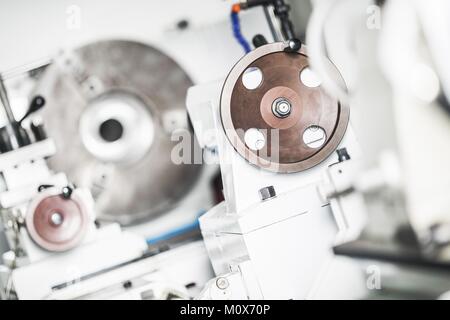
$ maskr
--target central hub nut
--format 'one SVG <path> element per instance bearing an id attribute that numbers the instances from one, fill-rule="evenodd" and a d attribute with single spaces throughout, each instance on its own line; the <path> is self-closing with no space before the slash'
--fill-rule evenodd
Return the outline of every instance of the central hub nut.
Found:
<path id="1" fill-rule="evenodd" d="M 285 118 L 289 116 L 291 112 L 292 108 L 290 101 L 283 97 L 282 97 L 275 99 L 272 105 L 272 111 L 275 116 L 279 118 Z"/>

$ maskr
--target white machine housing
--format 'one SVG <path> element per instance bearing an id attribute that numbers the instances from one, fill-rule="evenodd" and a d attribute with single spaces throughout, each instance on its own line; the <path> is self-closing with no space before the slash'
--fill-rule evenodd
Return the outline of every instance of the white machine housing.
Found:
<path id="1" fill-rule="evenodd" d="M 98 298 L 111 299 L 164 299 L 172 296 L 187 298 L 198 293 L 203 285 L 212 275 L 203 243 L 196 242 L 162 254 L 146 256 L 147 245 L 144 238 L 130 232 L 123 232 L 116 223 L 97 228 L 94 223 L 95 217 L 92 198 L 89 191 L 77 188 L 72 191 L 88 210 L 90 217 L 89 227 L 82 240 L 75 248 L 62 252 L 53 252 L 43 249 L 30 237 L 25 222 L 27 209 L 36 197 L 42 196 L 38 190 L 41 185 L 53 186 L 41 192 L 46 193 L 60 190 L 69 183 L 63 173 L 55 174 L 48 169 L 45 159 L 55 153 L 55 147 L 52 139 L 47 139 L 0 155 L 0 169 L 3 185 L 0 195 L 0 203 L 2 210 L 2 217 L 11 251 L 6 252 L 3 256 L 4 265 L 0 267 L 0 291 L 2 298 L 10 298 L 13 291 L 17 299 L 94 299 Z M 179 272 L 180 268 L 184 268 L 186 272 Z M 178 259 L 184 256 L 182 264 Z M 194 288 L 184 286 L 194 284 Z"/>
<path id="2" fill-rule="evenodd" d="M 237 153 L 229 142 L 222 127 L 219 108 L 221 82 L 193 87 L 188 91 L 187 106 L 193 123 L 194 129 L 201 146 L 210 149 L 217 148 L 221 169 L 225 201 L 214 207 L 199 219 L 206 247 L 217 278 L 211 281 L 200 298 L 261 299 L 302 299 L 313 296 L 314 287 L 320 286 L 321 275 L 325 275 L 328 267 L 333 260 L 332 247 L 339 229 L 328 202 L 318 191 L 318 187 L 328 166 L 338 162 L 337 155 L 332 155 L 320 164 L 308 170 L 292 174 L 280 174 L 264 171 L 250 164 Z M 350 125 L 339 147 L 345 147 L 352 158 L 358 158 L 359 150 L 357 142 Z M 275 197 L 262 201 L 259 196 L 259 190 L 272 185 L 276 193 Z"/>

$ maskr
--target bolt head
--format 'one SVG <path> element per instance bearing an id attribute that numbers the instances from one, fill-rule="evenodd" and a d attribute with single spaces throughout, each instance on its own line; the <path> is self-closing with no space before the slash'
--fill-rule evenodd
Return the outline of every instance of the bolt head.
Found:
<path id="1" fill-rule="evenodd" d="M 301 46 L 301 41 L 297 39 L 290 39 L 288 42 L 288 47 L 289 51 L 294 52 L 300 50 Z"/>
<path id="2" fill-rule="evenodd" d="M 58 212 L 55 212 L 51 214 L 50 219 L 51 223 L 55 226 L 60 226 L 63 222 L 63 216 L 62 214 Z"/>
<path id="3" fill-rule="evenodd" d="M 66 186 L 62 188 L 62 196 L 67 199 L 69 199 L 71 197 L 73 189 L 68 186 Z"/>
<path id="4" fill-rule="evenodd" d="M 284 118 L 290 115 L 290 114 L 292 110 L 292 106 L 289 100 L 285 99 L 287 98 L 280 97 L 275 100 L 272 105 L 272 111 L 275 116 L 279 118 Z"/>
<path id="5" fill-rule="evenodd" d="M 228 288 L 229 284 L 228 280 L 225 278 L 221 277 L 216 280 L 216 285 L 219 289 L 224 290 Z"/>

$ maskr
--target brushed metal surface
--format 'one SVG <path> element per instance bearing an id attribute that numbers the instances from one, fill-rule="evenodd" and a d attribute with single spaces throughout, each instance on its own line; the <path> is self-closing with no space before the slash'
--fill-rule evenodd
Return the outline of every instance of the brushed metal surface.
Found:
<path id="1" fill-rule="evenodd" d="M 178 141 L 171 141 L 171 133 L 178 129 L 189 129 L 185 104 L 185 95 L 192 82 L 184 71 L 169 57 L 147 45 L 130 41 L 113 40 L 92 43 L 64 55 L 49 67 L 36 89 L 45 96 L 47 104 L 41 113 L 48 135 L 56 141 L 57 154 L 49 160 L 52 169 L 65 172 L 76 185 L 90 188 L 95 199 L 99 218 L 116 221 L 124 225 L 134 224 L 149 219 L 172 208 L 191 188 L 200 174 L 201 166 L 188 164 L 176 165 L 171 160 L 171 150 Z M 122 130 L 113 141 L 101 140 L 100 125 L 108 119 L 118 120 L 122 125 Z M 100 130 L 94 129 L 97 124 Z"/>

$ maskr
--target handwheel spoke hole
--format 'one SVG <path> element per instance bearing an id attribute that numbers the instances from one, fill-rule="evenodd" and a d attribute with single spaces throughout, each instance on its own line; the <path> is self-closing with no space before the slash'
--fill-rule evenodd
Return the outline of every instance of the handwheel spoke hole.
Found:
<path id="1" fill-rule="evenodd" d="M 252 150 L 256 151 L 260 150 L 265 147 L 266 141 L 266 140 L 264 136 L 258 129 L 254 128 L 251 128 L 246 131 L 244 136 L 244 140 L 247 146 Z"/>
<path id="2" fill-rule="evenodd" d="M 300 73 L 300 80 L 304 85 L 308 87 L 313 88 L 317 87 L 321 85 L 321 81 L 314 71 L 313 73 L 313 71 L 308 67 L 305 67 L 307 68 L 302 69 Z"/>
<path id="3" fill-rule="evenodd" d="M 326 140 L 326 134 L 325 130 L 321 127 L 316 125 L 311 125 L 313 126 L 310 126 L 303 132 L 302 139 L 306 146 L 310 148 L 316 149 L 321 147 L 325 144 Z"/>
<path id="4" fill-rule="evenodd" d="M 244 72 L 242 76 L 242 82 L 245 88 L 249 90 L 252 90 L 256 89 L 261 86 L 261 85 L 263 81 L 263 76 L 262 72 L 259 68 L 255 67 L 248 67 Z"/>

